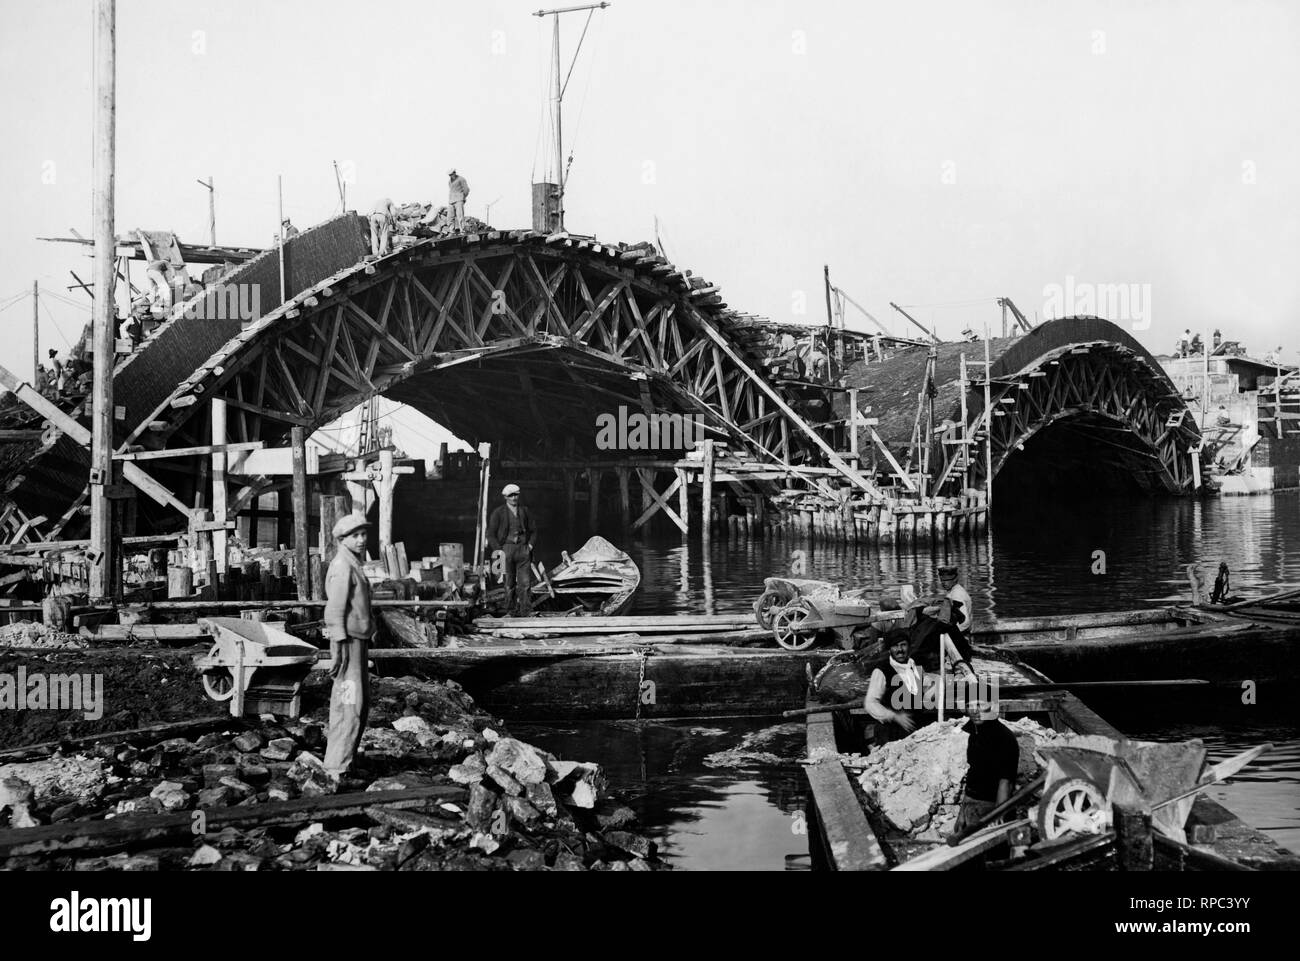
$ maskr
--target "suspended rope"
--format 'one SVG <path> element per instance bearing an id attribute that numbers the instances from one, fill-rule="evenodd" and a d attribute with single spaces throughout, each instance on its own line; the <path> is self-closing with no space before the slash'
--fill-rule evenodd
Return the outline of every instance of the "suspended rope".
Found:
<path id="1" fill-rule="evenodd" d="M 593 58 L 592 66 L 588 73 L 587 81 L 579 107 L 577 121 L 574 126 L 574 130 L 565 173 L 565 184 L 567 185 L 574 154 L 582 127 L 582 122 L 585 111 L 585 106 L 589 96 L 592 80 L 596 71 L 596 66 Z M 587 29 L 584 27 L 584 37 Z M 587 21 L 590 22 L 591 13 Z M 575 65 L 577 55 L 575 51 Z M 572 74 L 572 65 L 570 71 Z"/>

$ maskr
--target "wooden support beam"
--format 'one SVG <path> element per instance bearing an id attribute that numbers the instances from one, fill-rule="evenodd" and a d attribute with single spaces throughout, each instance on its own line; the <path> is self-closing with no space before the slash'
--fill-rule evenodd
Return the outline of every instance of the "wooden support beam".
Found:
<path id="1" fill-rule="evenodd" d="M 379 512 L 378 534 L 381 556 L 393 544 L 392 535 L 394 492 L 397 476 L 394 471 L 394 453 L 392 449 L 380 450 L 380 478 L 374 483 L 377 489 Z"/>
<path id="2" fill-rule="evenodd" d="M 113 456 L 116 461 L 139 461 L 185 457 L 200 455 L 212 455 L 243 451 L 261 450 L 264 446 L 263 441 L 254 441 L 229 444 L 213 444 L 161 450 L 118 453 Z"/>
<path id="3" fill-rule="evenodd" d="M 915 485 L 880 437 L 872 426 L 869 430 L 872 440 L 884 455 L 896 474 L 902 481 L 909 491 L 915 492 L 917 489 Z"/>
<path id="4" fill-rule="evenodd" d="M 220 526 L 212 532 L 214 557 L 216 561 L 218 574 L 225 575 L 228 571 L 228 552 L 229 540 L 225 525 L 227 521 L 228 490 L 226 484 L 227 455 L 224 449 L 227 438 L 226 403 L 219 398 L 213 398 L 210 403 L 211 433 L 212 444 L 215 449 L 211 456 L 212 505 L 214 523 Z"/>
<path id="5" fill-rule="evenodd" d="M 681 521 L 680 526 L 684 537 L 689 536 L 689 492 L 688 488 L 689 476 L 685 469 L 677 468 L 676 471 L 679 500 L 679 513 Z"/>
<path id="6" fill-rule="evenodd" d="M 714 448 L 715 442 L 711 440 L 706 440 L 702 442 L 703 451 L 702 472 L 701 476 L 702 484 L 701 513 L 702 535 L 705 539 L 709 539 L 711 532 L 715 453 Z"/>
<path id="7" fill-rule="evenodd" d="M 310 568 L 309 518 L 305 443 L 305 428 L 295 425 L 291 430 L 292 464 L 292 496 L 294 535 L 295 576 L 297 596 L 301 602 L 311 598 Z M 331 536 L 328 531 L 323 536 Z"/>
<path id="8" fill-rule="evenodd" d="M 701 330 L 710 338 L 735 366 L 761 390 L 785 416 L 785 420 L 793 424 L 821 450 L 827 461 L 853 483 L 874 496 L 883 498 L 883 493 L 870 481 L 854 468 L 847 464 L 803 418 L 790 407 L 777 391 L 753 370 L 735 351 L 729 342 L 700 311 L 691 307 L 689 314 Z"/>

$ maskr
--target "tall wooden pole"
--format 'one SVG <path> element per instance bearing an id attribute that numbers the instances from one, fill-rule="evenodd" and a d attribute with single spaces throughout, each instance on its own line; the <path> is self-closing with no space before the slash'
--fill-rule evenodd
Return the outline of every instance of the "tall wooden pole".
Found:
<path id="1" fill-rule="evenodd" d="M 277 176 L 278 207 L 279 213 L 279 226 L 277 232 L 279 259 L 280 293 L 280 303 L 283 304 L 287 300 L 284 251 L 284 222 L 282 188 L 282 176 Z"/>
<path id="2" fill-rule="evenodd" d="M 40 376 L 41 365 L 40 360 L 38 303 L 39 299 L 39 287 L 38 280 L 33 280 L 33 378 L 32 383 L 39 391 L 41 387 Z"/>
<path id="3" fill-rule="evenodd" d="M 968 404 L 967 396 L 969 389 L 965 352 L 960 355 L 961 422 L 962 420 L 961 445 L 961 453 L 963 468 L 963 479 L 962 490 L 963 496 L 970 485 L 970 472 L 971 464 Z"/>
<path id="4" fill-rule="evenodd" d="M 212 508 L 214 522 L 220 524 L 227 523 L 228 493 L 226 481 L 227 454 L 223 449 L 211 454 Z M 215 398 L 210 401 L 211 441 L 214 446 L 223 447 L 227 442 L 227 412 L 225 400 Z M 228 572 L 229 546 L 228 531 L 223 528 L 213 528 L 213 551 L 218 573 L 224 575 Z"/>
<path id="5" fill-rule="evenodd" d="M 209 222 L 210 244 L 215 247 L 217 243 L 215 229 L 215 195 L 214 178 L 210 175 L 209 179 L 206 185 L 209 192 Z"/>
<path id="6" fill-rule="evenodd" d="M 828 331 L 833 325 L 833 316 L 831 290 L 831 286 L 829 278 L 829 266 L 824 264 L 824 280 L 825 296 L 827 316 L 827 325 Z"/>
<path id="7" fill-rule="evenodd" d="M 559 13 L 554 13 L 553 18 L 553 38 L 554 58 L 553 99 L 556 178 L 558 189 L 558 232 L 565 231 L 564 210 L 565 180 L 563 161 L 562 138 L 562 121 L 561 117 L 562 105 L 560 42 L 560 28 Z"/>
<path id="8" fill-rule="evenodd" d="M 851 388 L 848 390 L 849 402 L 849 428 L 850 462 L 855 470 L 860 470 L 860 454 L 858 433 L 859 419 L 858 399 L 859 389 Z"/>
<path id="9" fill-rule="evenodd" d="M 991 517 L 993 475 L 992 442 L 993 418 L 993 411 L 991 407 L 991 349 L 989 333 L 989 326 L 986 320 L 985 327 L 984 395 L 986 444 L 986 507 L 988 511 L 986 517 Z"/>
<path id="10" fill-rule="evenodd" d="M 379 547 L 382 556 L 386 556 L 387 549 L 394 544 L 392 531 L 393 523 L 394 493 L 396 476 L 394 472 L 394 451 L 390 449 L 382 449 L 379 455 L 381 471 L 378 487 L 379 519 L 378 527 Z M 397 576 L 395 571 L 393 577 Z"/>
<path id="11" fill-rule="evenodd" d="M 305 449 L 305 429 L 300 426 L 291 427 L 292 469 L 292 496 L 294 530 L 295 572 L 297 596 L 300 601 L 309 600 L 313 594 L 310 575 L 309 512 Z M 322 531 L 323 544 L 334 535 L 332 531 Z"/>
<path id="12" fill-rule="evenodd" d="M 95 26 L 96 86 L 93 150 L 94 267 L 93 340 L 94 345 L 91 461 L 90 470 L 91 529 L 89 559 L 89 595 L 92 600 L 106 599 L 111 591 L 114 554 L 112 539 L 111 506 L 104 487 L 112 482 L 113 369 L 114 365 L 115 304 L 114 300 L 115 258 L 114 188 L 115 182 L 115 0 L 95 0 L 94 11 Z"/>
<path id="13" fill-rule="evenodd" d="M 555 230 L 561 232 L 565 230 L 564 215 L 565 176 L 562 141 L 562 101 L 567 78 L 561 78 L 560 29 L 560 14 L 603 9 L 611 5 L 608 1 L 593 4 L 536 11 L 533 15 L 537 17 L 553 16 L 553 67 L 552 100 L 554 124 L 555 168 L 555 180 L 558 192 Z M 582 41 L 580 37 L 577 50 L 581 47 Z"/>

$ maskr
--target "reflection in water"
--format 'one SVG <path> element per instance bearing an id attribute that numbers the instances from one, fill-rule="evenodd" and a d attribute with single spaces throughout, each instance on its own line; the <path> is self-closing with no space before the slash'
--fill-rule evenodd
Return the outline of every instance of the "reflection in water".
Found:
<path id="1" fill-rule="evenodd" d="M 1187 598 L 1186 564 L 1200 563 L 1211 577 L 1221 560 L 1229 563 L 1235 588 L 1278 590 L 1300 583 L 1300 497 L 1283 495 L 1205 500 L 1148 499 L 1131 501 L 1057 502 L 1042 499 L 1016 505 L 1014 517 L 996 511 L 990 536 L 922 548 L 810 544 L 790 536 L 742 542 L 715 535 L 709 542 L 612 538 L 636 558 L 644 576 L 634 612 L 644 614 L 747 612 L 761 591 L 764 577 L 789 574 L 793 550 L 806 552 L 806 576 L 884 592 L 912 583 L 922 593 L 939 591 L 934 566 L 943 561 L 958 563 L 980 619 L 1116 610 Z M 676 867 L 703 869 L 782 869 L 807 867 L 807 838 L 796 833 L 796 813 L 803 811 L 807 787 L 797 761 L 805 752 L 801 734 L 780 734 L 768 749 L 790 763 L 730 769 L 705 766 L 705 756 L 737 747 L 767 721 L 657 723 L 603 722 L 562 730 L 534 728 L 526 738 L 562 756 L 601 761 L 616 789 L 630 797 L 647 828 Z M 1134 737 L 1158 741 L 1203 737 L 1215 762 L 1268 739 L 1276 748 L 1212 795 L 1290 849 L 1300 851 L 1300 728 L 1295 711 L 1269 705 L 1278 692 L 1261 691 L 1261 704 L 1207 707 L 1164 697 L 1115 699 L 1090 692 L 1087 700 L 1103 716 Z M 1104 552 L 1105 574 L 1092 574 L 1096 551 Z"/>
<path id="2" fill-rule="evenodd" d="M 800 832 L 808 786 L 796 759 L 803 755 L 803 731 L 796 725 L 783 724 L 762 738 L 763 749 L 788 760 L 784 763 L 717 768 L 704 763 L 709 754 L 729 750 L 752 740 L 761 719 L 695 722 L 591 722 L 567 728 L 516 726 L 522 739 L 566 758 L 599 759 L 614 789 L 636 810 L 643 829 L 657 844 L 661 855 L 678 868 L 706 870 L 798 870 L 807 868 L 807 837 Z"/>

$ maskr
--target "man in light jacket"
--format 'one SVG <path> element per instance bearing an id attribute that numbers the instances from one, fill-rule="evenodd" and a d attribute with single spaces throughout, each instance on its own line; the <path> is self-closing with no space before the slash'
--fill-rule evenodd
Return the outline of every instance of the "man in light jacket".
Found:
<path id="1" fill-rule="evenodd" d="M 328 569 L 325 586 L 327 599 L 324 616 L 326 637 L 330 640 L 332 661 L 330 673 L 334 680 L 331 697 L 325 769 L 335 784 L 352 764 L 365 727 L 369 707 L 368 646 L 375 632 L 371 608 L 370 587 L 361 564 L 365 552 L 367 521 L 362 515 L 351 515 L 340 519 L 332 529 L 339 548 Z"/>
<path id="2" fill-rule="evenodd" d="M 467 180 L 453 168 L 449 173 L 449 205 L 456 230 L 463 230 L 465 218 L 465 203 L 469 194 L 469 186 Z"/>

